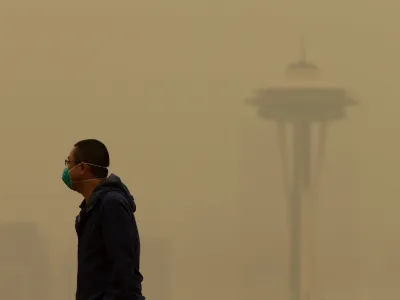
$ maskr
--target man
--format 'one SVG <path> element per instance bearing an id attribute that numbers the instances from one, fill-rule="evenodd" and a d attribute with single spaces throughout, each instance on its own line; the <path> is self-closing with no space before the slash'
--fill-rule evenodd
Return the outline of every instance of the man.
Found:
<path id="1" fill-rule="evenodd" d="M 108 177 L 108 169 L 110 162 L 108 150 L 102 142 L 94 139 L 87 139 L 76 143 L 65 162 L 65 167 L 62 177 L 65 184 L 72 190 L 81 194 L 84 198 L 80 206 L 81 210 L 76 219 L 75 226 L 78 237 L 78 268 L 76 300 L 144 300 L 141 290 L 143 278 L 139 270 L 140 250 L 140 240 L 134 214 L 136 207 L 134 200 L 126 186 L 122 183 L 119 177 L 113 174 Z"/>

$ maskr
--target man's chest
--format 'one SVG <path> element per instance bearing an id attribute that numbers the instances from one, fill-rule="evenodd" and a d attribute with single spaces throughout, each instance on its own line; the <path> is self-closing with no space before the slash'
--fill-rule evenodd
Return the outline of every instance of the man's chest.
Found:
<path id="1" fill-rule="evenodd" d="M 79 215 L 76 217 L 75 226 L 76 231 L 78 239 L 78 252 L 81 256 L 85 256 L 90 254 L 91 252 L 96 251 L 104 247 L 102 236 L 102 226 L 100 212 L 96 209 L 92 209 L 88 211 L 81 211 Z"/>

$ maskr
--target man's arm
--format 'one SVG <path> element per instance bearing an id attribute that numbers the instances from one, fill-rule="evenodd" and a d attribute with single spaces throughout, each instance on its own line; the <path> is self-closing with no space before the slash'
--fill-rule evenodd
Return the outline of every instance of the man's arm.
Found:
<path id="1" fill-rule="evenodd" d="M 107 300 L 122 299 L 128 295 L 131 291 L 133 266 L 134 261 L 133 228 L 133 213 L 130 207 L 126 202 L 122 195 L 117 192 L 109 192 L 104 196 L 101 206 L 101 222 L 102 234 L 105 245 L 109 255 L 113 263 L 108 285 L 106 288 L 106 294 L 103 300 Z"/>

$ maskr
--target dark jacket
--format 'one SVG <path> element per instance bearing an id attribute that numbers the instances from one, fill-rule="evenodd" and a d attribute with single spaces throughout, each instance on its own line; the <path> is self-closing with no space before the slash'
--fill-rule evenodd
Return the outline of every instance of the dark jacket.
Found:
<path id="1" fill-rule="evenodd" d="M 76 218 L 75 226 L 78 237 L 78 268 L 76 300 L 142 300 L 141 285 L 143 278 L 139 270 L 140 250 L 140 242 L 138 230 L 134 214 L 136 207 L 134 200 L 127 188 L 116 175 L 112 174 L 95 188 L 87 204 L 85 200 L 81 203 L 81 212 Z"/>

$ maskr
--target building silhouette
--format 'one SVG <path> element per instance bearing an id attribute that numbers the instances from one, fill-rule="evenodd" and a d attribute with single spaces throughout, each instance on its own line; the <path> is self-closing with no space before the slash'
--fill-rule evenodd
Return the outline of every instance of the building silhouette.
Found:
<path id="1" fill-rule="evenodd" d="M 305 51 L 303 50 L 300 60 L 289 65 L 286 70 L 284 80 L 259 91 L 248 103 L 257 107 L 259 116 L 276 124 L 284 186 L 284 191 L 288 206 L 288 219 L 290 231 L 290 300 L 319 300 L 322 295 L 318 295 L 316 283 L 315 264 L 315 241 L 317 188 L 324 156 L 329 124 L 345 117 L 345 107 L 356 104 L 343 87 L 322 81 L 318 67 L 306 59 Z M 313 135 L 314 128 L 318 134 Z"/>
<path id="2" fill-rule="evenodd" d="M 31 222 L 4 222 L 0 224 L 0 266 L 0 289 L 2 297 L 9 300 L 44 300 L 49 299 L 49 289 L 50 269 L 46 247 L 35 223 Z"/>

